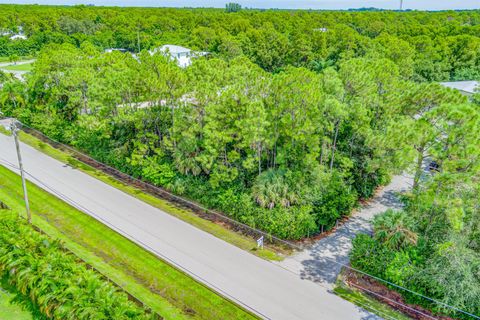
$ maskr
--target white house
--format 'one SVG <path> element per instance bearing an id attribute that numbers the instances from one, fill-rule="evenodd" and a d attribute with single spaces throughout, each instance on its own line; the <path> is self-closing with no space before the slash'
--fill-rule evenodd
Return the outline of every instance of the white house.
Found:
<path id="1" fill-rule="evenodd" d="M 463 94 L 469 96 L 470 96 L 477 92 L 476 90 L 480 90 L 480 86 L 478 81 L 455 81 L 453 82 L 441 82 L 440 84 L 446 87 L 458 90 Z"/>
<path id="2" fill-rule="evenodd" d="M 28 37 L 22 34 L 16 34 L 12 36 L 11 35 L 10 40 L 26 40 L 27 38 Z"/>
<path id="3" fill-rule="evenodd" d="M 172 60 L 176 60 L 177 64 L 181 67 L 184 68 L 191 65 L 191 59 L 196 57 L 203 56 L 209 54 L 206 52 L 197 52 L 187 48 L 181 46 L 173 45 L 164 45 L 148 52 L 153 55 L 158 52 L 160 52 L 166 55 L 169 55 Z"/>
<path id="4" fill-rule="evenodd" d="M 128 50 L 123 48 L 108 48 L 103 51 L 106 53 L 111 53 L 115 51 L 121 52 L 124 53 L 128 52 Z"/>

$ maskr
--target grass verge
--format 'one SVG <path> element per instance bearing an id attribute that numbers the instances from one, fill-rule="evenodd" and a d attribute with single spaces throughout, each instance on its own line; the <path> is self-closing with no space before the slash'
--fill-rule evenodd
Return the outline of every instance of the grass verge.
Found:
<path id="1" fill-rule="evenodd" d="M 50 236 L 64 241 L 66 247 L 82 260 L 122 287 L 126 291 L 141 301 L 154 311 L 167 319 L 257 319 L 255 316 L 220 296 L 203 285 L 107 227 L 91 217 L 81 212 L 41 189 L 32 184 L 28 183 L 31 210 L 33 215 L 33 223 Z M 0 165 L 0 199 L 14 211 L 19 212 L 24 212 L 21 181 L 19 176 Z"/>
<path id="2" fill-rule="evenodd" d="M 0 319 L 5 320 L 34 320 L 30 312 L 26 311 L 19 305 L 12 301 L 13 298 L 14 300 L 14 296 L 6 290 L 0 287 Z"/>
<path id="3" fill-rule="evenodd" d="M 204 219 L 200 217 L 193 212 L 186 209 L 180 208 L 167 201 L 146 193 L 134 187 L 125 184 L 108 175 L 101 171 L 91 167 L 76 159 L 71 155 L 58 149 L 54 148 L 48 144 L 43 142 L 37 138 L 24 132 L 20 132 L 20 137 L 21 141 L 54 158 L 86 173 L 128 194 L 133 196 L 178 218 L 225 241 L 242 249 L 250 252 L 260 257 L 268 260 L 279 261 L 283 260 L 285 254 L 291 253 L 283 250 L 280 254 L 274 250 L 267 247 L 261 250 L 257 250 L 257 245 L 255 240 L 235 232 L 213 222 Z"/>
<path id="4" fill-rule="evenodd" d="M 398 311 L 395 310 L 389 306 L 380 302 L 357 289 L 347 286 L 342 280 L 342 276 L 340 275 L 337 281 L 336 285 L 334 289 L 335 294 L 352 303 L 370 312 L 379 316 L 384 319 L 405 320 L 410 320 L 411 318 Z"/>

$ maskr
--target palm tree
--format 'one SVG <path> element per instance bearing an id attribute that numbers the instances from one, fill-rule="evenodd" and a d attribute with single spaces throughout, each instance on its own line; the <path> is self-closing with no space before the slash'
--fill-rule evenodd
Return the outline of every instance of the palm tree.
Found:
<path id="1" fill-rule="evenodd" d="M 405 213 L 391 210 L 389 210 L 384 214 L 377 217 L 374 222 L 375 236 L 378 240 L 382 242 L 389 248 L 399 250 L 411 245 L 416 245 L 418 240 L 418 234 L 413 231 L 411 227 L 412 225 Z"/>
<path id="2" fill-rule="evenodd" d="M 298 196 L 292 188 L 287 182 L 285 178 L 285 171 L 281 170 L 271 169 L 264 172 L 258 176 L 252 188 L 252 194 L 257 203 L 261 206 L 271 209 L 277 205 L 280 205 L 287 208 L 298 201 Z"/>

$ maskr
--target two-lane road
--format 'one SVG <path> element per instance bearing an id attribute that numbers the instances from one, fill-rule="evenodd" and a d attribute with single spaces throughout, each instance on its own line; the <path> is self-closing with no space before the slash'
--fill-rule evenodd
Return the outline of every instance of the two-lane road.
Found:
<path id="1" fill-rule="evenodd" d="M 375 319 L 376 317 L 331 293 L 325 288 L 308 280 L 303 280 L 295 273 L 287 270 L 276 264 L 266 261 L 227 243 L 96 179 L 80 171 L 74 169 L 22 143 L 21 146 L 25 169 L 50 188 L 59 191 L 74 202 L 84 211 L 110 226 L 153 253 L 173 263 L 203 283 L 263 317 L 268 319 L 293 320 L 343 319 L 347 320 L 362 319 Z M 17 162 L 13 138 L 0 134 L 0 158 L 16 164 Z"/>

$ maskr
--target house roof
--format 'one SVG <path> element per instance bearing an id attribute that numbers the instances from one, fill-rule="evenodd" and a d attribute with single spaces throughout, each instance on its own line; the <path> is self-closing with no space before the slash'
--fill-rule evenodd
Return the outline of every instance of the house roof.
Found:
<path id="1" fill-rule="evenodd" d="M 20 40 L 25 40 L 28 38 L 24 35 L 20 34 L 18 34 L 11 36 L 10 39 L 13 40 L 22 39 Z"/>
<path id="2" fill-rule="evenodd" d="M 164 52 L 168 51 L 171 53 L 169 54 L 186 53 L 191 52 L 191 49 L 186 48 L 181 46 L 175 45 L 163 45 L 163 46 L 159 48 L 159 50 Z"/>
<path id="3" fill-rule="evenodd" d="M 443 86 L 458 90 L 468 94 L 473 94 L 475 93 L 477 88 L 480 89 L 478 81 L 456 81 L 452 82 L 441 82 L 440 84 L 444 85 Z"/>

